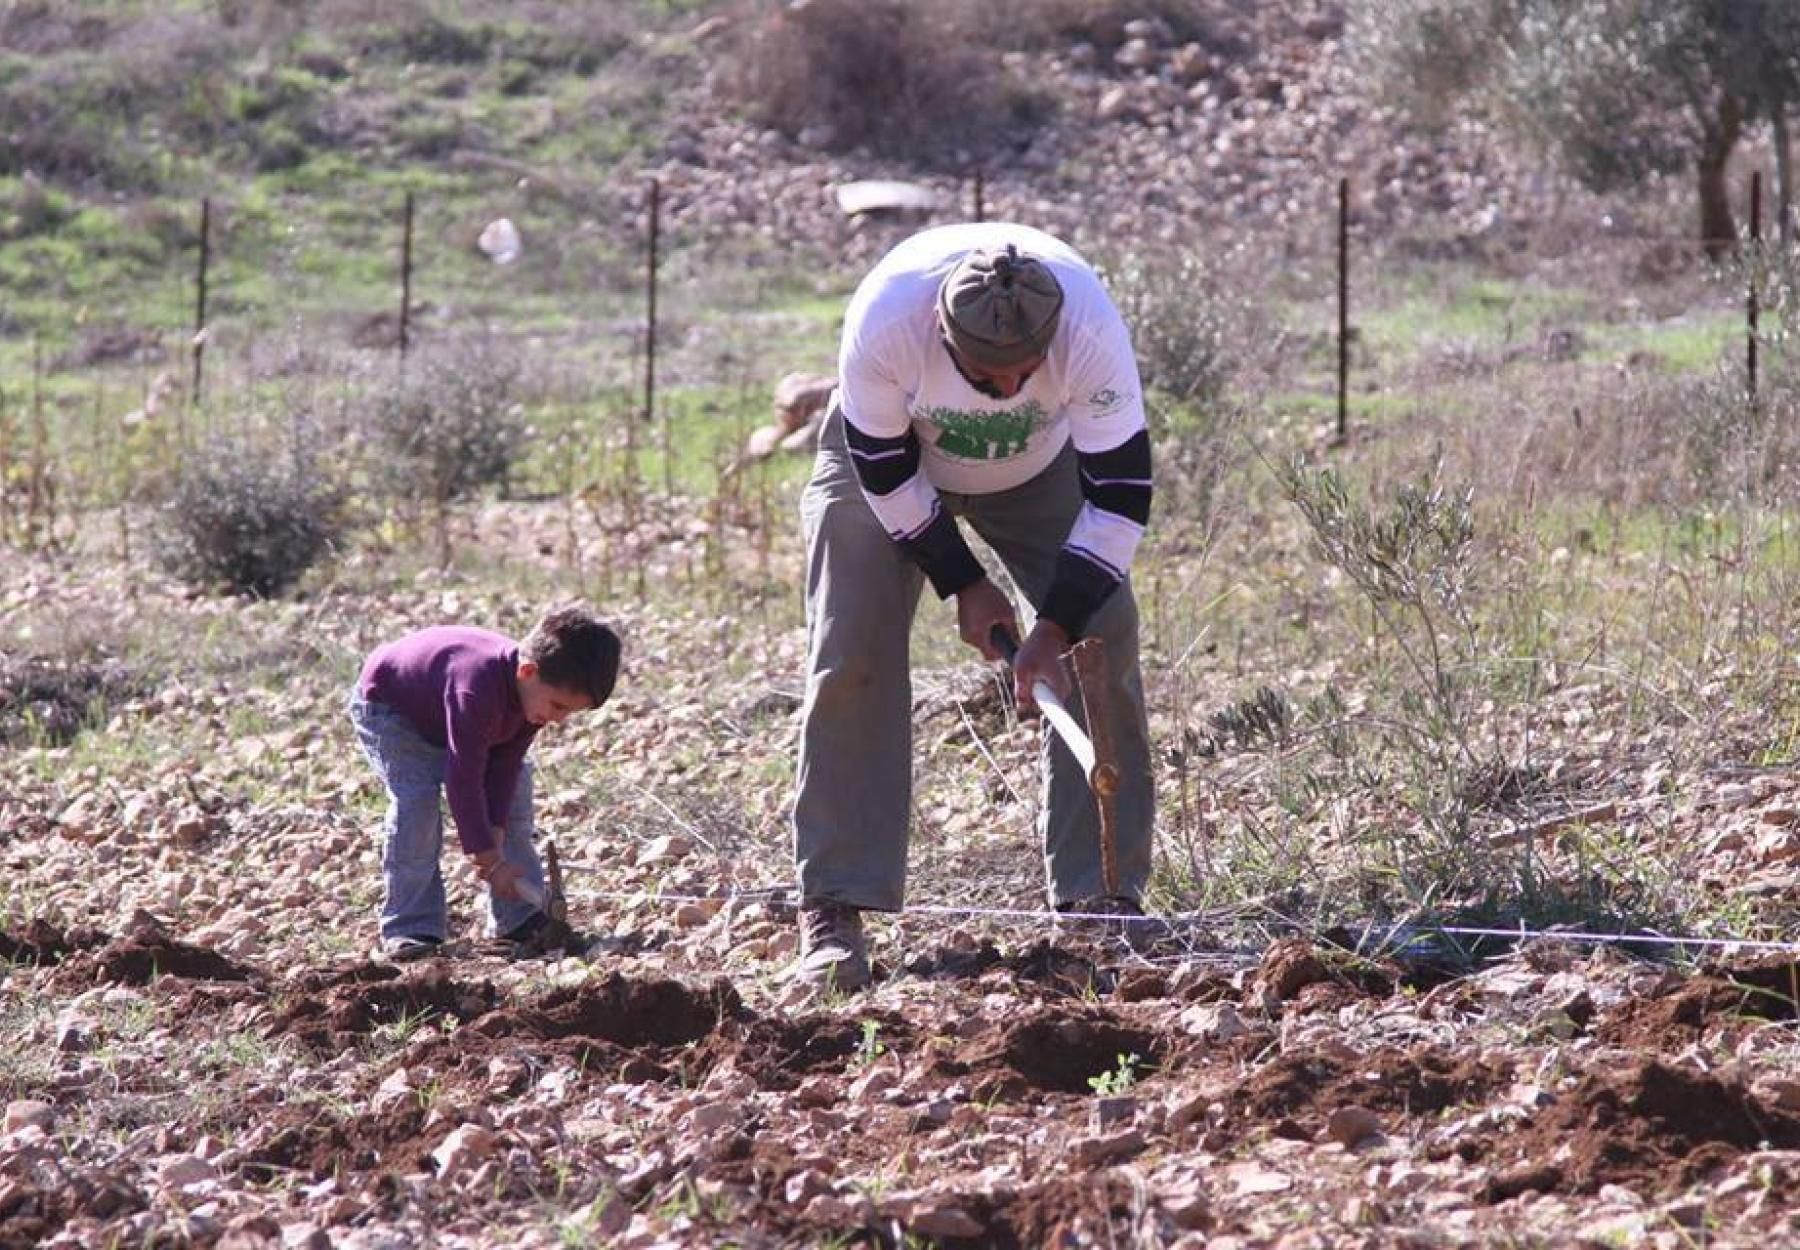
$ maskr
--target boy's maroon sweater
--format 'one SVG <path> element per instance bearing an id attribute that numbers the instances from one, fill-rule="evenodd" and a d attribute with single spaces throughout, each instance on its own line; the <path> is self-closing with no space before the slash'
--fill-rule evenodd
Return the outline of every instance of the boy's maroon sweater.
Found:
<path id="1" fill-rule="evenodd" d="M 523 758 L 539 727 L 525 720 L 517 689 L 518 645 L 503 635 L 474 627 L 442 626 L 423 629 L 376 649 L 365 662 L 358 687 L 364 700 L 383 704 L 404 715 L 428 742 L 446 749 L 444 788 L 461 845 L 468 854 L 480 854 L 495 848 L 494 828 L 503 825 L 518 783 Z"/>

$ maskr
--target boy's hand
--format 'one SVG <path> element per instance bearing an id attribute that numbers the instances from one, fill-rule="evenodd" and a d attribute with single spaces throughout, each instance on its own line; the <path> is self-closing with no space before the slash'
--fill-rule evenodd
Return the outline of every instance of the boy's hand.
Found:
<path id="1" fill-rule="evenodd" d="M 522 868 L 506 860 L 497 848 L 471 857 L 478 876 L 496 897 L 509 901 L 525 901 L 517 886 L 524 876 Z"/>

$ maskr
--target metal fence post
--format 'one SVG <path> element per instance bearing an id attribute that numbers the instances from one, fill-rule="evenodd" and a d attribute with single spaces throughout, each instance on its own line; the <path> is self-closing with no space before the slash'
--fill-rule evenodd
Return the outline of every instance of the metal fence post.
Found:
<path id="1" fill-rule="evenodd" d="M 1752 171 L 1749 220 L 1750 260 L 1747 271 L 1746 319 L 1747 323 L 1746 346 L 1747 393 L 1752 406 L 1756 404 L 1758 388 L 1758 333 L 1759 311 L 1758 268 L 1760 263 L 1762 183 L 1761 171 Z"/>
<path id="2" fill-rule="evenodd" d="M 660 181 L 652 177 L 649 184 L 648 203 L 648 243 L 646 273 L 646 343 L 644 385 L 643 421 L 653 421 L 655 397 L 655 367 L 657 344 L 657 275 L 660 217 Z"/>
<path id="3" fill-rule="evenodd" d="M 415 202 L 413 191 L 408 191 L 405 196 L 401 268 L 401 297 L 398 328 L 398 348 L 403 361 L 409 348 L 411 289 Z"/>
<path id="4" fill-rule="evenodd" d="M 207 299 L 210 244 L 210 198 L 202 198 L 199 232 L 199 257 L 196 284 L 195 330 L 192 345 L 193 366 L 192 375 L 192 401 L 198 405 L 202 394 L 204 352 L 207 334 Z"/>
<path id="5" fill-rule="evenodd" d="M 1348 176 L 1340 178 L 1338 190 L 1338 361 L 1336 441 L 1341 444 L 1348 441 L 1349 316 L 1349 181 Z"/>

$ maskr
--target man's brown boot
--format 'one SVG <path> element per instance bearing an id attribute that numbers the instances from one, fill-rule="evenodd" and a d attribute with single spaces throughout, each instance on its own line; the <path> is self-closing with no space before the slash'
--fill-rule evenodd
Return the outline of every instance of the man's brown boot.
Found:
<path id="1" fill-rule="evenodd" d="M 829 900 L 802 903 L 800 910 L 801 944 L 799 957 L 791 972 L 795 979 L 829 989 L 851 991 L 867 986 L 872 976 L 859 908 Z"/>

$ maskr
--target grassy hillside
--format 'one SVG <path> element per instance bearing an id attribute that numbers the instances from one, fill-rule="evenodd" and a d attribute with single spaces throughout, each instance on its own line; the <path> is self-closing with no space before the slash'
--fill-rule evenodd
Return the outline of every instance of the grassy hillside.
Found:
<path id="1" fill-rule="evenodd" d="M 414 265 L 421 329 L 504 320 L 509 334 L 568 337 L 620 316 L 632 302 L 644 228 L 633 178 L 664 130 L 675 87 L 693 77 L 695 50 L 680 34 L 696 20 L 678 5 L 402 6 L 376 17 L 354 5 L 8 6 L 0 42 L 0 280 L 8 289 L 5 371 L 17 380 L 32 341 L 56 356 L 105 357 L 95 338 L 126 331 L 146 357 L 192 330 L 201 198 L 213 200 L 209 311 L 220 352 L 241 357 L 266 337 L 302 335 L 315 344 L 348 345 L 365 319 L 398 309 L 404 196 L 417 197 Z M 517 264 L 502 271 L 473 247 L 482 226 L 501 215 L 519 220 L 527 244 Z"/>

